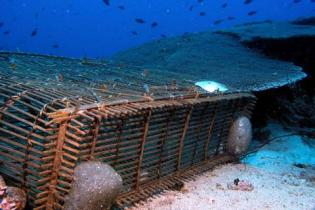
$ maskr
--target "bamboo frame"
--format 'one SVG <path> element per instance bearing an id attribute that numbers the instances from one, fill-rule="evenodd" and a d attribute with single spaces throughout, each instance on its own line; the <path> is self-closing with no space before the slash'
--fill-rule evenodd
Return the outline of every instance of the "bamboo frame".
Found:
<path id="1" fill-rule="evenodd" d="M 124 183 L 124 190 L 117 200 L 117 205 L 123 208 L 163 190 L 175 187 L 183 180 L 187 180 L 214 164 L 230 161 L 234 159 L 226 154 L 225 142 L 230 124 L 237 115 L 250 116 L 255 103 L 255 97 L 248 93 L 232 93 L 220 95 L 212 95 L 192 92 L 182 81 L 177 81 L 178 89 L 165 90 L 157 73 L 151 73 L 156 76 L 144 82 L 159 86 L 151 96 L 144 96 L 136 73 L 138 69 L 129 73 L 123 71 L 115 66 L 94 63 L 87 67 L 87 72 L 93 74 L 97 66 L 105 72 L 128 78 L 133 85 L 127 86 L 121 82 L 111 89 L 92 94 L 86 89 L 79 76 L 71 78 L 67 72 L 67 67 L 78 65 L 78 60 L 20 54 L 12 54 L 20 61 L 14 74 L 6 62 L 0 62 L 0 173 L 15 185 L 24 188 L 27 192 L 30 205 L 35 209 L 63 209 L 64 200 L 70 189 L 76 165 L 83 161 L 98 160 L 110 164 L 122 176 Z M 52 61 L 63 66 L 65 74 L 70 81 L 62 83 L 48 80 L 44 84 L 40 67 L 45 64 L 47 69 Z M 35 71 L 23 73 L 28 65 Z M 118 97 L 106 97 L 115 92 Z M 51 71 L 43 70 L 48 78 Z M 13 55 L 0 53 L 0 57 Z M 102 101 L 94 101 L 97 97 Z M 170 78 L 175 75 L 169 73 Z M 119 94 L 119 92 L 132 94 Z"/>

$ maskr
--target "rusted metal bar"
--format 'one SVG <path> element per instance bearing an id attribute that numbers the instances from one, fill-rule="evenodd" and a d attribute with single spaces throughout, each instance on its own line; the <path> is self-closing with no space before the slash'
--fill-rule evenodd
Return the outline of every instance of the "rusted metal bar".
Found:
<path id="1" fill-rule="evenodd" d="M 183 143 L 186 136 L 187 130 L 188 129 L 191 116 L 193 110 L 193 106 L 191 106 L 188 111 L 185 118 L 184 129 L 183 127 L 182 135 L 179 142 L 179 148 L 177 160 L 177 171 L 179 171 L 180 170 L 182 154 L 183 152 Z"/>
<path id="2" fill-rule="evenodd" d="M 140 150 L 139 159 L 137 167 L 136 185 L 136 189 L 138 190 L 139 189 L 141 173 L 141 167 L 143 159 L 145 143 L 146 143 L 146 139 L 149 129 L 149 125 L 152 113 L 152 111 L 153 110 L 149 109 L 144 119 L 144 125 L 143 134 L 140 145 L 141 145 L 140 147 L 141 149 Z"/>
<path id="3" fill-rule="evenodd" d="M 67 125 L 68 121 L 64 121 L 60 124 L 59 129 L 57 141 L 55 158 L 53 164 L 52 173 L 50 178 L 49 187 L 49 193 L 47 197 L 46 208 L 46 209 L 51 210 L 53 210 L 54 205 L 55 201 L 56 186 L 58 178 L 58 176 L 61 164 L 63 152 L 63 148 L 64 144 L 66 131 L 67 129 Z"/>
<path id="4" fill-rule="evenodd" d="M 93 160 L 95 159 L 94 152 L 95 154 L 96 143 L 98 136 L 100 128 L 101 120 L 100 118 L 96 117 L 95 116 L 94 125 L 93 127 L 92 125 L 93 130 L 92 133 L 93 131 L 93 136 L 90 152 L 90 159 Z"/>
<path id="5" fill-rule="evenodd" d="M 206 139 L 204 155 L 204 159 L 206 160 L 208 159 L 208 155 L 209 143 L 211 139 L 212 132 L 215 120 L 216 120 L 216 116 L 217 106 L 218 105 L 216 102 L 212 117 L 212 121 L 211 119 L 210 124 L 208 131 L 208 134 Z"/>

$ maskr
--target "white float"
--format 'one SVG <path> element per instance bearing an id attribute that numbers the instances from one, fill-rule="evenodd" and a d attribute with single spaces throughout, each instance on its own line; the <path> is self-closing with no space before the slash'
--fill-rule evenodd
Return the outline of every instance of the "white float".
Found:
<path id="1" fill-rule="evenodd" d="M 213 81 L 198 81 L 200 82 L 196 82 L 195 85 L 200 87 L 205 90 L 211 93 L 216 92 L 224 92 L 228 90 L 228 88 L 223 84 Z"/>

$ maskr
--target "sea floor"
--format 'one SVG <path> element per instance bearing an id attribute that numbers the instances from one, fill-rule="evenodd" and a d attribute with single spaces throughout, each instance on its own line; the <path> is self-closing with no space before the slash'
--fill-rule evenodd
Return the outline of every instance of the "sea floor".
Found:
<path id="1" fill-rule="evenodd" d="M 181 191 L 172 191 L 166 192 L 161 196 L 152 199 L 134 208 L 140 210 L 195 210 L 199 209 L 238 210 L 279 210 L 283 209 L 288 210 L 315 210 L 315 140 L 305 139 L 300 136 L 289 136 L 276 139 L 262 148 L 257 152 L 252 154 L 243 160 L 243 162 L 238 164 L 231 164 L 220 166 L 200 176 L 195 181 L 187 182 Z M 251 184 L 254 188 L 250 191 L 232 190 L 227 185 L 233 185 L 235 179 L 244 180 Z M 277 124 L 271 124 L 267 127 L 271 130 L 271 136 L 280 136 L 290 134 Z"/>

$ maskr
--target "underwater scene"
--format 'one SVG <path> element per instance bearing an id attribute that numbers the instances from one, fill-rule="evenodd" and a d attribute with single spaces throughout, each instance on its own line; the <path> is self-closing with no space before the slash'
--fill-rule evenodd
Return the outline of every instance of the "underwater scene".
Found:
<path id="1" fill-rule="evenodd" d="M 89 0 L 54 0 L 0 0 L 0 210 L 124 210 L 315 210 L 315 0 Z"/>

